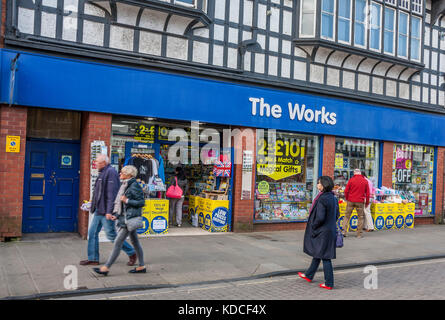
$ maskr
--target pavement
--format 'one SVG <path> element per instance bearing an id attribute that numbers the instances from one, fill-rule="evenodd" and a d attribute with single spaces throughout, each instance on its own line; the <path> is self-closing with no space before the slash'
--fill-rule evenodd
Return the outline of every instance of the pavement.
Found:
<path id="1" fill-rule="evenodd" d="M 81 239 L 78 234 L 32 234 L 24 235 L 21 241 L 0 243 L 0 299 L 42 299 L 56 297 L 153 289 L 172 288 L 193 284 L 211 284 L 252 279 L 294 275 L 299 271 L 304 271 L 309 265 L 312 258 L 303 253 L 303 243 L 304 231 L 288 231 L 241 233 L 228 233 L 212 234 L 191 228 L 171 228 L 168 235 L 153 236 L 141 239 L 148 271 L 146 274 L 129 274 L 130 267 L 126 265 L 128 257 L 122 252 L 107 277 L 96 275 L 92 270 L 92 266 L 80 266 L 79 261 L 86 258 L 87 241 Z M 410 229 L 377 231 L 365 233 L 363 238 L 356 238 L 354 233 L 349 233 L 343 248 L 337 249 L 337 259 L 333 260 L 334 270 L 430 259 L 445 259 L 445 225 L 420 225 Z M 112 249 L 112 243 L 102 242 L 100 246 L 101 263 L 105 262 Z M 71 280 L 77 274 L 77 290 L 70 289 Z"/>

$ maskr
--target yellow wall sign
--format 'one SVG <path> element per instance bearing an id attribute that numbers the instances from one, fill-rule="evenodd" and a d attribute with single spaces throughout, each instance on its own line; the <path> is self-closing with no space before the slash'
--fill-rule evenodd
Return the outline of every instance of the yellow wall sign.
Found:
<path id="1" fill-rule="evenodd" d="M 16 153 L 20 152 L 20 136 L 8 136 L 10 135 L 6 136 L 6 152 L 11 152 Z"/>

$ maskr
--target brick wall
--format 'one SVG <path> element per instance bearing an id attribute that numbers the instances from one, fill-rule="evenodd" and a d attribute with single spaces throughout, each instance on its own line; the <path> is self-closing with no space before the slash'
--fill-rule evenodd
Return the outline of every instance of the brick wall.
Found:
<path id="1" fill-rule="evenodd" d="M 82 115 L 81 142 L 80 176 L 79 185 L 79 205 L 81 205 L 84 200 L 90 200 L 90 154 L 91 142 L 95 140 L 103 140 L 108 148 L 108 152 L 110 153 L 111 132 L 112 118 L 112 114 L 105 114 L 90 112 L 83 112 Z M 83 239 L 87 239 L 89 213 L 79 209 L 78 224 L 80 233 Z"/>
<path id="2" fill-rule="evenodd" d="M 256 135 L 254 130 L 247 128 L 238 128 L 240 131 L 240 136 L 243 137 L 246 133 L 251 132 L 253 133 L 252 147 L 249 148 L 246 137 L 241 140 L 237 139 L 240 137 L 235 137 L 231 140 L 235 150 L 234 179 L 232 197 L 233 227 L 233 232 L 249 232 L 253 231 L 254 203 L 255 179 L 256 154 L 255 143 Z M 242 184 L 242 152 L 245 150 L 253 150 L 252 188 L 251 199 L 247 200 L 241 200 Z"/>
<path id="3" fill-rule="evenodd" d="M 0 194 L 2 195 L 0 199 L 0 241 L 4 241 L 5 238 L 14 237 L 21 237 L 22 233 L 23 186 L 24 176 L 26 142 L 27 108 L 14 106 L 0 105 Z M 6 153 L 6 135 L 20 136 L 20 153 Z"/>
<path id="4" fill-rule="evenodd" d="M 322 168 L 322 175 L 325 176 L 329 176 L 333 178 L 335 166 L 335 136 L 324 136 L 323 143 L 323 159 Z"/>
<path id="5" fill-rule="evenodd" d="M 383 155 L 380 156 L 383 157 L 382 166 L 382 186 L 389 187 L 387 188 L 392 188 L 392 183 L 393 161 L 393 153 L 394 143 L 392 142 L 384 142 L 383 147 Z"/>

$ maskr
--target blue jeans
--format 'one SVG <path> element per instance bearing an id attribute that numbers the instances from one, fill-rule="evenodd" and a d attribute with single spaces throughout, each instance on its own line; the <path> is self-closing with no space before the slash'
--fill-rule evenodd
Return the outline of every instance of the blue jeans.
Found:
<path id="1" fill-rule="evenodd" d="M 325 279 L 325 285 L 329 287 L 333 287 L 334 285 L 334 280 L 333 269 L 332 264 L 330 259 L 323 259 L 323 268 Z M 312 280 L 319 266 L 321 259 L 315 258 L 313 258 L 312 262 L 309 268 L 305 273 L 306 277 Z"/>
<path id="2" fill-rule="evenodd" d="M 113 242 L 117 235 L 115 228 L 115 221 L 109 220 L 106 219 L 105 215 L 100 215 L 94 214 L 88 233 L 89 234 L 88 245 L 88 261 L 99 261 L 99 233 L 104 225 L 106 235 L 109 240 Z M 124 241 L 122 248 L 125 253 L 129 256 L 135 254 L 135 250 L 128 242 Z"/>

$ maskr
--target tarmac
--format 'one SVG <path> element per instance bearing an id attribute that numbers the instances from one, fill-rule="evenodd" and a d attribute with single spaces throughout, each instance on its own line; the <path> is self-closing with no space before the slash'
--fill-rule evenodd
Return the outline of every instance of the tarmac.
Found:
<path id="1" fill-rule="evenodd" d="M 193 284 L 213 283 L 296 274 L 309 266 L 311 258 L 303 252 L 303 243 L 304 231 L 288 231 L 241 233 L 211 233 L 193 228 L 170 228 L 168 235 L 159 235 L 141 238 L 147 270 L 147 274 L 129 274 L 130 267 L 126 265 L 128 257 L 122 252 L 106 277 L 94 273 L 91 266 L 80 266 L 78 261 L 86 259 L 87 242 L 75 233 L 33 234 L 24 235 L 20 241 L 0 243 L 0 299 L 40 299 L 102 293 L 175 287 Z M 356 238 L 355 233 L 349 233 L 343 248 L 337 249 L 337 258 L 333 260 L 334 270 L 395 263 L 428 259 L 445 258 L 445 225 L 420 225 L 410 229 L 377 231 L 365 233 L 363 238 Z M 112 249 L 112 244 L 108 242 L 100 242 L 101 265 L 105 262 Z M 72 287 L 75 282 L 71 281 L 77 274 L 77 289 Z"/>

